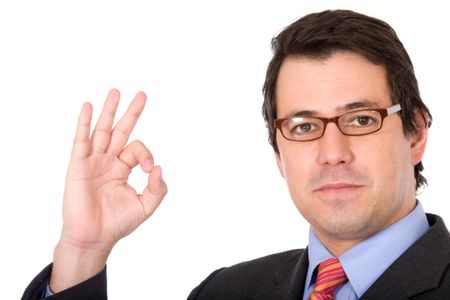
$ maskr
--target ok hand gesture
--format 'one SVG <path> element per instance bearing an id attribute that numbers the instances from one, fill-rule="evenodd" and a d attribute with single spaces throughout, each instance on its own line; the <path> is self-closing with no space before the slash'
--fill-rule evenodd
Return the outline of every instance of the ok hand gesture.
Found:
<path id="1" fill-rule="evenodd" d="M 167 192 L 167 187 L 162 178 L 162 169 L 158 166 L 154 166 L 152 154 L 141 141 L 135 141 L 127 145 L 129 137 L 145 105 L 146 95 L 140 91 L 130 104 L 127 111 L 113 128 L 112 127 L 120 96 L 118 90 L 111 90 L 107 97 L 95 128 L 90 136 L 92 109 L 91 103 L 84 103 L 79 118 L 66 180 L 63 205 L 63 228 L 60 240 L 54 251 L 54 262 L 50 285 L 54 292 L 65 289 L 93 276 L 103 269 L 107 258 L 114 245 L 121 239 L 133 231 L 155 211 Z M 131 170 L 139 164 L 143 171 L 149 174 L 147 185 L 141 194 L 127 183 Z"/>

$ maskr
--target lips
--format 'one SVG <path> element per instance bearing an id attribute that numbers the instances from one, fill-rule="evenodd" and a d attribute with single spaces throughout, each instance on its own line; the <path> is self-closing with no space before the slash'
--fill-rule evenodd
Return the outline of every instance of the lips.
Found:
<path id="1" fill-rule="evenodd" d="M 350 183 L 342 183 L 338 182 L 340 183 L 329 183 L 322 185 L 313 191 L 318 192 L 341 192 L 354 190 L 362 187 L 362 185 Z"/>

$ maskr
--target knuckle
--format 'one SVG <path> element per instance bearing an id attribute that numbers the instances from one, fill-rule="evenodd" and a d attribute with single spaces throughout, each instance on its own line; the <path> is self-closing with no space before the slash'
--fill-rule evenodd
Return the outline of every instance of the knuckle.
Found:
<path id="1" fill-rule="evenodd" d="M 168 188 L 167 185 L 164 180 L 163 180 L 161 184 L 161 190 L 160 194 L 163 198 L 168 192 Z"/>
<path id="2" fill-rule="evenodd" d="M 138 139 L 136 139 L 132 141 L 131 144 L 135 146 L 142 146 L 144 145 L 143 142 Z"/>
<path id="3" fill-rule="evenodd" d="M 115 129 L 114 128 L 115 132 L 128 137 L 130 133 L 129 130 L 128 130 L 125 128 L 123 128 L 119 126 L 118 125 Z"/>
<path id="4" fill-rule="evenodd" d="M 94 133 L 100 134 L 98 133 L 104 134 L 108 134 L 109 136 L 110 132 L 110 128 L 104 127 L 97 127 L 94 129 Z"/>
<path id="5" fill-rule="evenodd" d="M 141 154 L 152 157 L 150 150 L 148 149 L 142 141 L 138 140 L 135 140 L 130 144 L 134 151 L 135 151 Z"/>

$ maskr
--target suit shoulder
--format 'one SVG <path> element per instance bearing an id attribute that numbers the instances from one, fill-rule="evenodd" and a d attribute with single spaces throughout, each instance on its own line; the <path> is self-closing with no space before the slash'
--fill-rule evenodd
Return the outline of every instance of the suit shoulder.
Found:
<path id="1" fill-rule="evenodd" d="M 300 259 L 305 251 L 304 249 L 296 249 L 268 255 L 263 257 L 239 263 L 232 266 L 216 270 L 195 289 L 193 291 L 188 299 L 210 299 L 211 295 L 214 295 L 214 299 L 246 299 L 249 293 L 255 292 L 263 294 L 265 289 L 277 285 L 279 281 L 284 279 L 282 277 L 292 273 L 295 269 Z"/>
<path id="2" fill-rule="evenodd" d="M 223 269 L 225 273 L 227 272 L 232 273 L 239 272 L 237 273 L 243 272 L 247 273 L 258 272 L 262 269 L 266 270 L 273 270 L 278 269 L 283 266 L 291 266 L 297 262 L 302 255 L 305 250 L 303 249 L 295 249 L 293 250 L 285 251 L 268 255 L 258 258 L 247 261 L 245 261 Z"/>

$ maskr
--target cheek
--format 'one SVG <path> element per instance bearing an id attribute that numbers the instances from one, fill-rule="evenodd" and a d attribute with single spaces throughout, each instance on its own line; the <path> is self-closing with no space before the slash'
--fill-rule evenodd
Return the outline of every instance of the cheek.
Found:
<path id="1" fill-rule="evenodd" d="M 316 159 L 312 150 L 307 147 L 298 147 L 301 145 L 284 145 L 280 147 L 280 157 L 279 161 L 291 198 L 299 211 L 304 214 L 308 201 L 311 197 L 308 191 L 308 183 L 317 171 L 318 167 L 316 164 Z"/>
<path id="2" fill-rule="evenodd" d="M 361 156 L 364 160 L 364 164 L 373 178 L 375 186 L 374 187 L 380 194 L 392 193 L 399 189 L 404 189 L 411 174 L 411 153 L 408 141 L 405 139 L 395 139 L 390 136 L 386 136 L 380 135 L 376 140 L 366 144 L 371 146 L 367 148 L 366 146 Z"/>
<path id="3" fill-rule="evenodd" d="M 280 149 L 280 161 L 281 167 L 283 171 L 284 176 L 288 184 L 292 183 L 297 185 L 301 185 L 307 177 L 309 172 L 313 169 L 314 159 L 313 155 L 305 149 L 296 149 L 296 147 L 284 147 Z"/>

